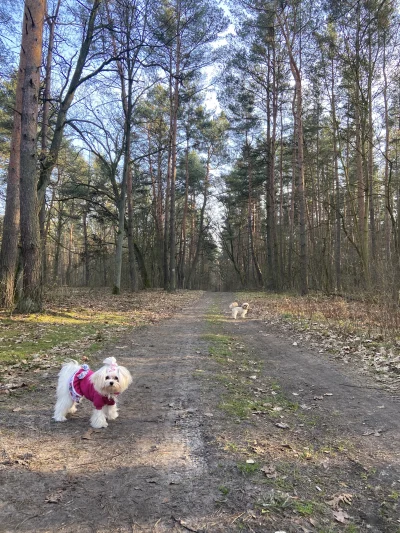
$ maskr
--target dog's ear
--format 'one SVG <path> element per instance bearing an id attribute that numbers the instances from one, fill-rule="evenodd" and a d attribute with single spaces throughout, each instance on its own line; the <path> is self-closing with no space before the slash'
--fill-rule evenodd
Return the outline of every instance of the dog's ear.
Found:
<path id="1" fill-rule="evenodd" d="M 119 381 L 121 388 L 121 392 L 123 392 L 132 382 L 132 377 L 129 371 L 129 370 L 122 366 L 118 366 L 118 373 Z"/>
<path id="2" fill-rule="evenodd" d="M 90 376 L 90 380 L 93 384 L 95 390 L 101 394 L 102 389 L 103 390 L 105 382 L 105 378 L 107 374 L 108 370 L 108 366 L 103 366 L 95 372 Z"/>

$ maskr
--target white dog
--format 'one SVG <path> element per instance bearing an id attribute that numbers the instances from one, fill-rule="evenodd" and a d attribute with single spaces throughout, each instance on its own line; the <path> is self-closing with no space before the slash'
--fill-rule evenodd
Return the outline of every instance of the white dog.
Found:
<path id="1" fill-rule="evenodd" d="M 232 318 L 236 319 L 238 315 L 243 318 L 245 318 L 249 308 L 249 303 L 243 303 L 240 307 L 237 302 L 232 302 L 234 303 L 231 303 L 229 307 L 230 307 L 232 315 Z"/>
<path id="2" fill-rule="evenodd" d="M 57 389 L 57 399 L 53 418 L 59 422 L 67 421 L 66 414 L 76 412 L 76 406 L 80 401 L 84 397 L 91 401 L 94 406 L 90 422 L 93 428 L 103 428 L 108 426 L 107 419 L 112 420 L 118 418 L 118 413 L 116 401 L 119 394 L 126 390 L 132 381 L 131 373 L 124 367 L 118 365 L 114 357 L 110 357 L 103 360 L 104 366 L 94 373 L 87 364 L 81 365 L 76 361 L 72 360 L 63 364 L 59 377 Z"/>

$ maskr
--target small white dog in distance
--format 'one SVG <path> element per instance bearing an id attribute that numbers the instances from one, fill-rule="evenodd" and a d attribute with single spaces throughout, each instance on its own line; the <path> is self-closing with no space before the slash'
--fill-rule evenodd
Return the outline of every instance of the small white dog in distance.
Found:
<path id="1" fill-rule="evenodd" d="M 107 420 L 113 420 L 118 417 L 117 402 L 118 395 L 126 390 L 132 381 L 131 373 L 124 367 L 118 365 L 114 357 L 108 357 L 103 362 L 104 366 L 95 372 L 90 369 L 88 365 L 81 365 L 76 361 L 72 360 L 63 364 L 59 376 L 57 390 L 57 399 L 53 417 L 55 421 L 62 422 L 67 420 L 66 415 L 76 412 L 77 405 L 82 398 L 86 398 L 92 402 L 94 407 L 91 418 L 90 423 L 93 428 L 104 428 L 108 426 Z"/>
<path id="2" fill-rule="evenodd" d="M 249 303 L 243 303 L 240 307 L 237 302 L 234 302 L 230 304 L 229 308 L 231 309 L 232 317 L 232 318 L 236 319 L 239 314 L 239 317 L 245 318 L 249 308 Z"/>

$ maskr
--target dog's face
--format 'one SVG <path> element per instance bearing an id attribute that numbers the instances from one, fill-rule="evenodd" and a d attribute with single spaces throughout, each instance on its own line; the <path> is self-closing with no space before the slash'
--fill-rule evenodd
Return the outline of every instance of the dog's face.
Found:
<path id="1" fill-rule="evenodd" d="M 133 380 L 128 370 L 124 367 L 116 365 L 106 365 L 101 368 L 91 376 L 91 380 L 97 392 L 104 396 L 119 394 L 126 390 Z"/>
<path id="2" fill-rule="evenodd" d="M 249 308 L 249 304 L 248 303 L 244 303 L 240 306 L 245 310 L 247 310 Z"/>

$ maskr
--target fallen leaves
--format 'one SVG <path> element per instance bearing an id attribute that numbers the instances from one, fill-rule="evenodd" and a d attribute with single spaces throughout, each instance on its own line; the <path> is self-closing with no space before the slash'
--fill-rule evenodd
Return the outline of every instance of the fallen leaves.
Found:
<path id="1" fill-rule="evenodd" d="M 89 428 L 81 437 L 82 440 L 91 440 L 92 438 L 93 429 Z"/>
<path id="2" fill-rule="evenodd" d="M 289 425 L 285 423 L 279 422 L 280 423 L 276 423 L 275 426 L 282 429 L 289 429 L 290 426 Z"/>
<path id="3" fill-rule="evenodd" d="M 350 517 L 346 512 L 340 509 L 341 510 L 334 511 L 333 514 L 334 517 L 337 522 L 342 523 L 344 524 Z"/>
<path id="4" fill-rule="evenodd" d="M 383 430 L 384 429 L 371 429 L 373 430 L 368 430 L 361 435 L 363 436 L 373 436 L 380 437 Z"/>
<path id="5" fill-rule="evenodd" d="M 350 493 L 342 493 L 338 495 L 333 497 L 333 499 L 327 502 L 328 504 L 329 505 L 335 509 L 339 509 L 340 504 L 343 503 L 349 505 L 351 505 L 353 499 L 353 495 Z"/>
<path id="6" fill-rule="evenodd" d="M 45 498 L 45 501 L 46 503 L 57 504 L 62 500 L 63 495 L 63 491 L 61 490 L 57 490 Z"/>
<path id="7" fill-rule="evenodd" d="M 342 504 L 351 505 L 353 500 L 353 495 L 350 493 L 341 493 L 341 494 L 334 496 L 333 499 L 327 502 L 328 505 L 333 508 L 333 515 L 335 520 L 340 523 L 344 524 L 350 517 L 347 512 L 343 510 L 340 506 Z"/>
<path id="8" fill-rule="evenodd" d="M 175 312 L 200 296 L 202 291 L 178 291 L 173 295 L 161 290 L 142 291 L 134 295 L 128 291 L 118 296 L 112 295 L 108 289 L 91 290 L 70 288 L 67 293 L 63 291 L 55 291 L 45 297 L 46 311 L 40 315 L 10 316 L 0 314 L 0 355 L 1 369 L 0 396 L 7 396 L 18 390 L 31 384 L 32 378 L 36 381 L 38 376 L 46 377 L 49 370 L 59 367 L 62 360 L 73 359 L 80 361 L 87 359 L 86 354 L 94 345 L 108 341 L 136 326 L 141 326 L 171 317 Z M 119 350 L 128 349 L 127 345 L 120 345 Z"/>
<path id="9" fill-rule="evenodd" d="M 253 301 L 252 314 L 270 325 L 274 325 L 286 331 L 290 331 L 292 338 L 292 346 L 297 347 L 306 343 L 312 346 L 320 353 L 328 353 L 347 363 L 356 363 L 363 372 L 373 372 L 377 381 L 395 385 L 399 380 L 400 369 L 399 336 L 400 309 L 387 308 L 387 302 L 375 303 L 364 301 L 351 301 L 338 297 L 333 299 L 321 296 L 273 298 L 270 296 Z"/>
<path id="10" fill-rule="evenodd" d="M 265 465 L 265 466 L 261 468 L 261 472 L 263 472 L 266 477 L 270 479 L 274 479 L 278 477 L 278 474 L 274 466 L 272 465 Z"/>

